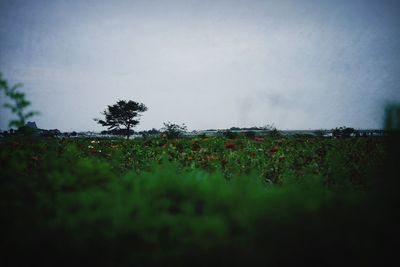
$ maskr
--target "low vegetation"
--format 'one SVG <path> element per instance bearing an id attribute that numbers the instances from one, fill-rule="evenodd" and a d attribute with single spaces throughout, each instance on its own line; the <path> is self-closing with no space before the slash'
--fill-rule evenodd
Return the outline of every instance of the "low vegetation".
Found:
<path id="1" fill-rule="evenodd" d="M 202 137 L 160 138 L 138 138 L 130 141 L 119 139 L 7 139 L 0 143 L 1 178 L 0 191 L 3 211 L 2 246 L 7 255 L 25 255 L 21 258 L 12 256 L 8 260 L 16 262 L 28 258 L 45 263 L 57 262 L 69 265 L 78 262 L 103 266 L 156 265 L 207 265 L 214 261 L 223 264 L 248 264 L 262 262 L 274 265 L 304 263 L 323 265 L 353 264 L 366 265 L 374 263 L 391 250 L 382 241 L 391 230 L 389 218 L 392 214 L 392 194 L 385 189 L 390 183 L 392 165 L 388 161 L 385 139 L 377 137 L 339 139 L 319 138 L 240 137 L 233 139 Z"/>

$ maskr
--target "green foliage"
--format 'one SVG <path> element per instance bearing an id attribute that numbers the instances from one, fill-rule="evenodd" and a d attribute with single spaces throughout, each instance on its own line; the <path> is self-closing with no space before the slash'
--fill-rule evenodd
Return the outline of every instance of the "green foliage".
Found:
<path id="1" fill-rule="evenodd" d="M 232 139 L 236 139 L 238 137 L 238 133 L 236 132 L 234 132 L 230 130 L 225 130 L 227 131 L 223 131 L 222 134 L 225 138 Z"/>
<path id="2" fill-rule="evenodd" d="M 324 131 L 322 130 L 315 130 L 314 133 L 316 137 L 323 137 L 324 135 Z"/>
<path id="3" fill-rule="evenodd" d="M 267 262 L 272 265 L 300 264 L 317 265 L 339 265 L 344 262 L 354 265 L 366 265 L 380 262 L 382 254 L 380 235 L 389 226 L 379 216 L 389 216 L 392 211 L 368 182 L 369 170 L 380 169 L 385 158 L 384 139 L 371 137 L 355 139 L 283 138 L 270 138 L 259 141 L 244 138 L 232 140 L 234 148 L 225 147 L 225 138 L 215 137 L 169 139 L 147 137 L 133 140 L 75 138 L 25 141 L 11 138 L 0 142 L 0 193 L 2 197 L 2 225 L 1 232 L 4 257 L 16 266 L 25 259 L 47 265 L 59 261 L 69 266 L 75 262 L 101 266 L 129 266 L 190 265 L 205 266 L 217 262 L 223 265 L 250 265 Z M 373 179 L 383 179 L 380 174 Z"/>
<path id="4" fill-rule="evenodd" d="M 253 131 L 247 131 L 243 134 L 248 138 L 254 138 L 256 135 L 257 134 Z"/>
<path id="5" fill-rule="evenodd" d="M 344 127 L 340 127 L 333 129 L 332 133 L 333 137 L 338 138 L 347 138 L 351 136 L 356 133 L 356 130 L 353 128 L 342 126 Z"/>
<path id="6" fill-rule="evenodd" d="M 281 135 L 279 131 L 278 132 L 277 128 L 272 128 L 274 129 L 271 129 L 268 133 L 269 136 L 276 137 L 280 137 Z"/>
<path id="7" fill-rule="evenodd" d="M 148 109 L 144 104 L 140 103 L 130 100 L 128 101 L 120 100 L 115 104 L 110 106 L 105 110 L 101 113 L 105 116 L 105 120 L 97 119 L 99 118 L 93 119 L 97 122 L 103 126 L 107 126 L 108 129 L 115 130 L 113 129 L 119 130 L 121 126 L 125 127 L 126 131 L 127 138 L 129 140 L 130 130 L 140 122 L 137 118 L 141 116 L 140 113 L 147 111 Z"/>
<path id="8" fill-rule="evenodd" d="M 169 122 L 165 123 L 164 124 L 163 122 L 164 126 L 161 130 L 163 135 L 166 137 L 171 139 L 180 137 L 181 136 L 187 131 L 187 127 L 184 123 L 181 125 L 176 124 Z"/>
<path id="9" fill-rule="evenodd" d="M 35 128 L 28 126 L 24 125 L 26 126 L 19 127 L 15 134 L 18 134 L 27 137 L 32 136 L 30 137 L 39 135 L 39 130 L 36 128 Z"/>
<path id="10" fill-rule="evenodd" d="M 9 85 L 7 81 L 2 77 L 0 72 L 0 88 L 4 93 L 12 102 L 12 103 L 9 102 L 4 104 L 4 107 L 10 109 L 12 113 L 16 114 L 18 118 L 10 121 L 9 123 L 9 127 L 16 127 L 18 128 L 24 126 L 27 120 L 32 117 L 40 113 L 36 111 L 25 111 L 27 107 L 32 103 L 25 98 L 25 94 L 18 89 L 23 86 L 21 84 Z"/>
<path id="11" fill-rule="evenodd" d="M 386 130 L 395 130 L 399 131 L 400 129 L 400 104 L 391 104 L 385 107 L 385 120 L 384 125 Z"/>

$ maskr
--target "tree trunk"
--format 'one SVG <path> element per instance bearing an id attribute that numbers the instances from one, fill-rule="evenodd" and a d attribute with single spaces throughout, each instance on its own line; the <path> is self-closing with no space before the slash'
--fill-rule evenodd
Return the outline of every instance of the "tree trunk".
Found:
<path id="1" fill-rule="evenodd" d="M 127 140 L 129 140 L 130 131 L 130 127 L 128 125 L 127 130 Z"/>

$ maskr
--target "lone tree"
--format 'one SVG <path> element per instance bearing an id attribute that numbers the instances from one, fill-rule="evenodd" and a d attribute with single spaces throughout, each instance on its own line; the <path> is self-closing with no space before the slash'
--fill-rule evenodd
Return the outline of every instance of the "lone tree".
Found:
<path id="1" fill-rule="evenodd" d="M 120 126 L 125 127 L 126 131 L 127 139 L 129 139 L 130 130 L 139 123 L 139 117 L 142 115 L 138 113 L 146 112 L 148 108 L 144 104 L 129 100 L 130 101 L 119 100 L 116 104 L 112 105 L 113 106 L 108 105 L 107 109 L 100 113 L 105 116 L 105 120 L 103 120 L 96 118 L 94 120 L 103 126 L 107 126 L 109 130 L 118 130 L 122 128 Z"/>

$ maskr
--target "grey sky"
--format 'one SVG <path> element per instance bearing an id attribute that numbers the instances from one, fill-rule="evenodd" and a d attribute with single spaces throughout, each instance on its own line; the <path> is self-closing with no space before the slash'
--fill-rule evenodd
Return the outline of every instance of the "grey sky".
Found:
<path id="1" fill-rule="evenodd" d="M 34 119 L 40 128 L 57 128 L 63 131 L 104 129 L 93 121 L 107 105 L 119 99 L 129 99 L 142 102 L 149 107 L 137 129 L 161 128 L 163 122 L 186 123 L 190 129 L 224 128 L 234 126 L 260 126 L 273 123 L 280 129 L 306 129 L 331 128 L 344 125 L 361 128 L 381 127 L 384 104 L 388 102 L 400 101 L 400 52 L 400 18 L 400 5 L 397 1 L 301 0 L 286 1 L 216 0 L 182 1 L 154 0 L 132 1 L 0 0 L 0 70 L 10 82 L 22 82 L 28 97 L 33 103 L 32 108 L 42 113 Z M 10 114 L 2 108 L 0 128 L 5 130 Z"/>

